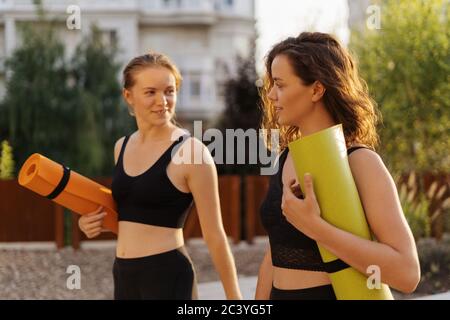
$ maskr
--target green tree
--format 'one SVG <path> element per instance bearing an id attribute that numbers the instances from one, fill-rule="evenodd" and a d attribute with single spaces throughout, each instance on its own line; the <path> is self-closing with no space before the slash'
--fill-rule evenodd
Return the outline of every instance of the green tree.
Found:
<path id="1" fill-rule="evenodd" d="M 76 105 L 74 119 L 76 123 L 75 140 L 71 153 L 74 157 L 75 166 L 82 168 L 85 174 L 110 174 L 113 166 L 113 149 L 115 141 L 122 135 L 131 129 L 133 123 L 121 98 L 121 87 L 117 79 L 120 65 L 116 60 L 117 48 L 116 43 L 108 44 L 102 41 L 102 35 L 99 29 L 94 26 L 88 36 L 80 44 L 77 48 L 71 64 L 72 74 L 75 84 L 74 89 L 76 93 L 74 100 Z"/>
<path id="2" fill-rule="evenodd" d="M 448 1 L 442 0 L 414 0 L 408 1 L 386 0 L 377 2 L 381 5 L 381 30 L 365 31 L 354 35 L 351 46 L 358 56 L 362 75 L 366 80 L 373 96 L 378 103 L 384 119 L 383 125 L 380 129 L 382 144 L 381 151 L 389 166 L 396 171 L 405 173 L 414 170 L 420 172 L 428 171 L 435 172 L 450 172 L 450 142 L 449 138 L 450 128 L 450 33 Z"/>
<path id="3" fill-rule="evenodd" d="M 14 162 L 12 153 L 12 149 L 8 142 L 9 141 L 4 140 L 1 145 L 0 166 L 0 180 L 4 180 L 11 179 L 14 177 Z"/>
<path id="4" fill-rule="evenodd" d="M 246 131 L 249 129 L 259 130 L 260 126 L 262 114 L 259 104 L 260 100 L 258 87 L 256 86 L 257 76 L 254 59 L 252 55 L 251 58 L 246 59 L 240 58 L 237 59 L 237 76 L 226 81 L 225 86 L 225 109 L 220 118 L 217 125 L 218 129 L 223 133 L 225 146 L 227 145 L 226 136 L 226 130 L 229 129 Z M 260 164 L 249 164 L 249 156 L 251 152 L 258 152 L 258 146 L 250 145 L 249 141 L 246 141 L 244 150 L 237 150 L 237 144 L 228 143 L 234 146 L 234 153 L 235 159 L 234 164 L 221 164 L 217 165 L 219 174 L 259 174 Z M 237 156 L 238 152 L 245 152 L 245 164 L 237 164 Z M 224 148 L 224 161 L 226 158 L 226 153 L 232 151 Z"/>
<path id="5" fill-rule="evenodd" d="M 1 107 L 0 125 L 14 148 L 15 156 L 20 166 L 32 152 L 40 152 L 58 161 L 67 161 L 68 157 L 64 152 L 70 142 L 73 129 L 73 123 L 71 117 L 74 105 L 70 102 L 71 98 L 71 93 L 66 84 L 68 77 L 67 67 L 64 58 L 64 47 L 57 39 L 50 24 L 41 24 L 36 30 L 29 24 L 21 24 L 20 29 L 22 36 L 22 44 L 5 63 L 7 77 L 6 82 L 6 95 Z"/>
<path id="6" fill-rule="evenodd" d="M 65 59 L 64 47 L 57 36 L 55 22 L 48 20 L 38 6 L 40 22 L 32 24 L 21 24 L 22 44 L 6 62 L 7 73 L 6 94 L 4 101 L 0 105 L 0 135 L 8 138 L 14 148 L 15 158 L 20 166 L 31 153 L 39 152 L 56 161 L 61 162 L 87 175 L 110 175 L 113 165 L 113 148 L 115 140 L 132 128 L 132 122 L 121 99 L 121 89 L 118 79 L 119 65 L 116 60 L 117 46 L 104 43 L 101 32 L 95 27 L 76 49 L 73 59 Z"/>

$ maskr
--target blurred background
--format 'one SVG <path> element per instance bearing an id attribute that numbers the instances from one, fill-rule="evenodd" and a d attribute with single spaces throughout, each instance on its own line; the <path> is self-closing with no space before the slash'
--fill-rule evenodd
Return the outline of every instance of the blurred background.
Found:
<path id="1" fill-rule="evenodd" d="M 121 72 L 129 60 L 150 50 L 162 52 L 170 56 L 180 69 L 183 81 L 177 104 L 177 122 L 192 132 L 194 121 L 202 121 L 202 129 L 260 129 L 261 114 L 258 82 L 264 75 L 264 56 L 276 42 L 304 31 L 320 31 L 334 34 L 354 55 L 371 94 L 381 110 L 383 121 L 379 128 L 381 144 L 378 150 L 395 179 L 406 217 L 417 241 L 422 271 L 422 280 L 416 292 L 408 297 L 397 293 L 396 298 L 408 298 L 450 291 L 450 220 L 449 216 L 450 138 L 450 33 L 448 0 L 132 0 L 60 0 L 56 1 L 0 0 L 0 299 L 112 299 L 112 261 L 114 257 L 114 237 L 107 233 L 94 240 L 87 240 L 77 229 L 78 216 L 18 185 L 16 177 L 23 162 L 31 153 L 38 152 L 109 187 L 113 168 L 113 146 L 117 139 L 135 130 L 134 118 L 129 115 L 121 95 Z M 223 222 L 235 255 L 240 276 L 255 279 L 267 242 L 259 217 L 259 208 L 267 190 L 268 177 L 259 175 L 260 164 L 218 165 Z M 196 266 L 200 284 L 218 280 L 201 239 L 201 232 L 194 207 L 185 229 L 186 243 Z M 66 286 L 68 265 L 80 265 L 84 279 L 80 290 L 69 290 Z M 246 143 L 246 156 L 255 147 Z"/>

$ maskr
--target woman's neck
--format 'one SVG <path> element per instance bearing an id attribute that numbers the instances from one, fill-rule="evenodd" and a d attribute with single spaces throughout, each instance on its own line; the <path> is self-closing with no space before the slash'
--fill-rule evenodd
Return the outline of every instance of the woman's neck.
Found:
<path id="1" fill-rule="evenodd" d="M 323 102 L 319 102 L 315 107 L 314 112 L 310 113 L 308 117 L 301 119 L 297 125 L 299 127 L 302 137 L 305 137 L 325 129 L 336 125 L 336 123 L 330 114 L 326 109 Z"/>
<path id="2" fill-rule="evenodd" d="M 138 123 L 137 127 L 138 127 L 136 134 L 137 139 L 142 143 L 153 141 L 151 142 L 157 142 L 166 141 L 171 138 L 173 132 L 176 128 L 174 124 L 168 123 L 163 125 L 153 126 L 148 125 L 144 124 L 144 125 Z"/>

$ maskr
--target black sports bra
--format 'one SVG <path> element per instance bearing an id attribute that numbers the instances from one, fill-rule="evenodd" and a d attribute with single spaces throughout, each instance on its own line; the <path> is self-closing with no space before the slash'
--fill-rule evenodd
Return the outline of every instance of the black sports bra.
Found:
<path id="1" fill-rule="evenodd" d="M 279 156 L 279 161 L 278 172 L 271 177 L 267 195 L 261 206 L 260 213 L 262 223 L 268 234 L 271 250 L 272 262 L 273 266 L 291 269 L 300 269 L 314 271 L 328 272 L 330 273 L 339 271 L 349 267 L 346 263 L 339 259 L 326 263 L 322 261 L 317 244 L 315 241 L 304 234 L 288 222 L 282 213 L 281 207 L 282 193 L 283 188 L 282 179 L 282 173 L 284 164 L 288 154 L 288 148 Z M 347 150 L 348 155 L 354 151 L 363 147 L 354 147 Z"/>
<path id="2" fill-rule="evenodd" d="M 128 221 L 151 225 L 174 228 L 181 228 L 183 227 L 193 201 L 193 197 L 191 193 L 186 193 L 181 191 L 174 186 L 168 177 L 166 170 L 172 158 L 173 151 L 180 147 L 187 135 L 181 137 L 170 146 L 150 168 L 143 173 L 137 176 L 130 176 L 125 173 L 123 166 L 123 159 L 124 151 L 130 136 L 125 137 L 114 172 L 112 184 L 112 194 L 117 204 L 119 221 Z"/>

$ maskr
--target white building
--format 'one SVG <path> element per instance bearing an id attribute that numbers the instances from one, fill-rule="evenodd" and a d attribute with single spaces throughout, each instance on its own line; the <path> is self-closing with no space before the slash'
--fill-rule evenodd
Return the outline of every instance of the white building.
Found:
<path id="1" fill-rule="evenodd" d="M 67 54 L 71 56 L 84 33 L 90 32 L 90 25 L 94 23 L 101 29 L 107 39 L 117 42 L 122 51 L 119 57 L 124 64 L 137 55 L 145 53 L 150 49 L 168 54 L 179 67 L 184 79 L 178 102 L 178 118 L 189 121 L 196 119 L 211 119 L 219 114 L 223 107 L 222 89 L 224 80 L 235 71 L 235 59 L 237 55 L 247 56 L 251 53 L 256 35 L 254 0 L 52 0 L 43 0 L 44 7 L 50 16 L 61 21 L 58 33 L 65 45 Z M 20 35 L 17 30 L 20 23 L 37 21 L 33 0 L 0 0 L 0 100 L 4 93 L 4 59 L 9 56 L 20 43 Z M 81 29 L 71 30 L 67 27 L 66 20 L 74 11 L 67 12 L 69 5 L 77 5 L 80 10 Z"/>

